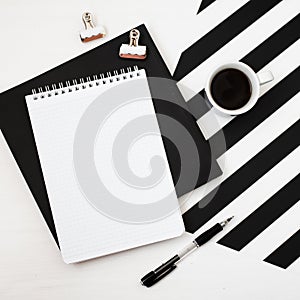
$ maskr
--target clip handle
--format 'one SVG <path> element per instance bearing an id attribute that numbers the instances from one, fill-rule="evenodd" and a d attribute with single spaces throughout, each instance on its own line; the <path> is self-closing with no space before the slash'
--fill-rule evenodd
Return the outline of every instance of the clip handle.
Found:
<path id="1" fill-rule="evenodd" d="M 92 14 L 88 12 L 85 12 L 82 16 L 83 21 L 86 29 L 93 28 L 95 27 L 92 20 Z"/>
<path id="2" fill-rule="evenodd" d="M 140 34 L 139 30 L 135 29 L 132 29 L 130 32 L 130 41 L 129 45 L 132 46 L 136 46 L 134 47 L 138 46 L 138 42 L 140 35 Z"/>

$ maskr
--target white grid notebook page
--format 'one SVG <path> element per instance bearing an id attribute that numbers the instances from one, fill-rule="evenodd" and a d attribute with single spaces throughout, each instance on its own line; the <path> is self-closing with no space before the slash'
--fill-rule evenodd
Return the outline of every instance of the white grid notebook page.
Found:
<path id="1" fill-rule="evenodd" d="M 183 233 L 184 228 L 172 179 L 158 126 L 145 72 L 144 70 L 135 70 L 128 73 L 73 86 L 26 96 L 26 100 L 51 207 L 63 258 L 66 263 L 73 263 L 178 236 Z M 85 167 L 89 167 L 89 161 L 93 162 L 99 184 L 94 183 L 95 178 L 87 170 L 78 168 L 76 152 L 80 148 L 79 152 L 87 155 Z M 91 152 L 85 152 L 85 139 L 90 135 L 89 126 L 98 125 Z M 86 128 L 83 124 L 89 111 L 95 115 L 100 106 L 99 119 L 94 125 L 92 116 Z M 160 170 L 163 165 L 163 172 L 160 172 L 155 184 L 149 185 L 148 180 L 155 171 L 156 166 Z M 140 188 L 131 182 L 132 177 L 148 183 Z M 161 215 L 159 209 L 161 203 L 169 206 L 164 208 L 168 213 Z M 135 132 L 137 135 L 132 141 L 116 142 L 123 137 L 133 138 Z M 147 215 L 148 211 L 154 217 L 143 221 L 139 217 Z M 98 195 L 99 188 L 102 184 L 108 192 Z M 113 205 L 113 198 L 120 199 L 122 206 Z M 129 90 L 131 101 L 126 101 L 126 92 L 119 92 Z M 136 207 L 141 213 L 130 216 Z M 112 109 L 111 104 L 120 101 L 121 104 Z M 153 158 L 159 157 L 158 164 L 153 164 Z M 79 137 L 81 132 L 84 132 L 82 143 Z M 149 123 L 153 132 L 147 133 Z M 128 183 L 125 174 L 130 170 Z M 87 186 L 92 187 L 92 192 L 85 190 Z M 106 209 L 101 210 L 103 203 Z"/>

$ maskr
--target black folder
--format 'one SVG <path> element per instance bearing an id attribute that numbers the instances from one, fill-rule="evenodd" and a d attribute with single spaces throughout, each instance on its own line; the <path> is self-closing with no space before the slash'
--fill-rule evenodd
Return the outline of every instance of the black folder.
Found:
<path id="1" fill-rule="evenodd" d="M 24 96 L 32 93 L 32 89 L 70 80 L 81 78 L 124 68 L 137 66 L 145 69 L 148 77 L 171 79 L 172 77 L 144 24 L 136 28 L 141 32 L 140 45 L 147 45 L 147 58 L 143 60 L 134 60 L 118 58 L 119 48 L 122 43 L 128 43 L 129 31 L 90 51 L 79 56 L 20 85 L 0 94 L 0 127 L 18 165 L 57 244 L 58 240 L 41 168 Z M 178 197 L 202 185 L 214 177 L 221 175 L 221 171 L 214 158 L 209 144 L 203 136 L 193 116 L 188 110 L 186 104 L 175 83 L 167 84 L 164 92 L 171 101 L 162 101 L 156 90 L 156 86 L 149 81 L 150 88 L 165 148 L 173 179 L 175 184 Z M 174 135 L 170 123 L 165 121 L 163 114 L 179 122 L 187 131 L 192 138 L 197 150 L 197 156 L 193 155 L 186 143 L 186 135 L 178 131 L 176 137 L 177 145 L 174 144 L 171 134 Z M 199 169 L 196 183 L 188 176 L 178 179 L 182 171 L 181 158 L 182 154 L 189 157 L 189 165 Z"/>

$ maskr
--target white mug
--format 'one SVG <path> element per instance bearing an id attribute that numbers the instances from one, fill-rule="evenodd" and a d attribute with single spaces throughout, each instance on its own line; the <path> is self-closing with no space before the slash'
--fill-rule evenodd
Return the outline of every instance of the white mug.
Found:
<path id="1" fill-rule="evenodd" d="M 215 107 L 219 111 L 225 114 L 233 115 L 237 115 L 242 114 L 250 110 L 256 103 L 259 98 L 260 90 L 260 85 L 270 82 L 274 79 L 273 74 L 269 71 L 264 72 L 257 74 L 247 65 L 241 62 L 230 62 L 232 63 L 227 63 L 220 66 L 213 70 L 209 76 L 206 85 L 205 90 L 207 98 L 214 108 Z M 247 76 L 249 81 L 251 85 L 251 95 L 249 101 L 242 107 L 234 110 L 226 109 L 222 107 L 217 104 L 212 96 L 211 91 L 211 83 L 216 74 L 225 69 L 236 69 L 241 71 Z"/>

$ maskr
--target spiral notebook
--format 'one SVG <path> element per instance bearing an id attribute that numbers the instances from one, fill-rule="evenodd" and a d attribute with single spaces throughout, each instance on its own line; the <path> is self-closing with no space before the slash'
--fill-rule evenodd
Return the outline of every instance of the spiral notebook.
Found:
<path id="1" fill-rule="evenodd" d="M 88 82 L 68 81 L 65 87 L 61 85 L 41 89 L 26 97 L 26 101 L 56 228 L 63 258 L 66 263 L 73 263 L 178 236 L 183 233 L 184 228 L 176 194 L 153 105 L 145 71 L 136 67 L 132 69 L 115 71 L 113 77 L 111 74 L 89 77 Z"/>
<path id="2" fill-rule="evenodd" d="M 167 85 L 157 85 L 149 80 L 148 81 L 164 144 L 170 168 L 178 197 L 183 195 L 204 184 L 211 179 L 222 174 L 220 169 L 212 153 L 210 144 L 206 141 L 192 115 L 189 111 L 184 99 L 178 89 L 176 82 L 170 81 L 172 77 L 145 25 L 135 27 L 141 32 L 141 44 L 147 46 L 147 59 L 138 61 L 119 58 L 120 44 L 128 42 L 129 30 L 124 33 L 93 49 L 59 65 L 5 92 L 0 94 L 0 127 L 10 149 L 47 224 L 58 246 L 59 244 L 47 193 L 34 138 L 27 108 L 24 97 L 31 93 L 32 89 L 49 85 L 48 89 L 52 89 L 52 84 L 62 82 L 66 88 L 66 81 L 72 78 L 85 78 L 92 74 L 105 73 L 110 70 L 118 70 L 131 66 L 137 65 L 142 69 L 146 69 L 148 78 L 158 78 L 168 81 Z M 198 165 L 194 162 L 198 159 L 201 162 L 197 182 L 192 182 L 189 170 Z M 183 126 L 186 130 L 175 131 L 176 143 L 172 139 L 174 135 L 174 123 L 169 123 L 170 118 Z M 182 176 L 182 167 L 184 167 L 188 174 Z M 161 101 L 161 97 L 168 97 L 169 101 Z M 187 158 L 187 163 L 182 163 L 181 157 Z M 186 143 L 190 138 L 194 139 L 192 143 Z M 196 145 L 196 151 L 193 150 Z"/>

